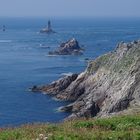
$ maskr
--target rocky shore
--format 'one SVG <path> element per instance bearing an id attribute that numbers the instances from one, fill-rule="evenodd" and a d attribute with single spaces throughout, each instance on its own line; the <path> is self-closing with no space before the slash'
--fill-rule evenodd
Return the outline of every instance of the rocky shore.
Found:
<path id="1" fill-rule="evenodd" d="M 32 91 L 37 91 L 44 92 L 47 94 L 52 95 L 59 99 L 69 101 L 73 101 L 72 103 L 66 106 L 61 108 L 62 111 L 67 111 L 72 113 L 68 118 L 68 119 L 80 117 L 92 117 L 97 116 L 99 117 L 108 116 L 112 114 L 117 114 L 122 112 L 126 112 L 130 113 L 129 110 L 131 110 L 131 114 L 136 108 L 140 108 L 140 40 L 127 43 L 122 42 L 118 44 L 115 50 L 97 58 L 94 60 L 90 61 L 85 71 L 79 74 L 72 74 L 71 76 L 67 76 L 56 81 L 48 85 L 42 86 L 40 87 L 36 86 L 32 88 Z M 64 43 L 60 48 L 65 46 Z M 62 51 L 57 51 L 60 52 Z"/>
<path id="2" fill-rule="evenodd" d="M 82 55 L 83 53 L 82 54 L 83 50 L 79 45 L 78 41 L 74 38 L 70 40 L 61 44 L 58 48 L 57 50 L 50 52 L 49 51 L 49 55 Z"/>

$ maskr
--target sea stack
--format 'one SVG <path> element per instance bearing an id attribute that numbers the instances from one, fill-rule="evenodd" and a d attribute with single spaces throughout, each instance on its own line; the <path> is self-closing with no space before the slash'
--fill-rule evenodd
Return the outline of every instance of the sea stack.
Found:
<path id="1" fill-rule="evenodd" d="M 48 26 L 47 27 L 40 30 L 40 33 L 46 33 L 47 34 L 56 33 L 56 32 L 52 30 L 51 23 L 50 19 L 48 22 Z"/>
<path id="2" fill-rule="evenodd" d="M 50 55 L 82 55 L 83 54 L 83 50 L 80 46 L 78 41 L 74 38 L 71 39 L 65 42 L 61 43 L 57 50 L 49 52 Z"/>

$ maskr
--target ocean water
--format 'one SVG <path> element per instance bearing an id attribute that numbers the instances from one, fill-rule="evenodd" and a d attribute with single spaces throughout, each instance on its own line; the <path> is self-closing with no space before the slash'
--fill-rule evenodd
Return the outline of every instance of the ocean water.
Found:
<path id="1" fill-rule="evenodd" d="M 85 70 L 87 63 L 84 58 L 94 59 L 98 56 L 113 50 L 118 42 L 123 41 L 130 41 L 140 39 L 140 19 L 52 19 L 52 25 L 54 29 L 57 33 L 52 35 L 40 34 L 39 31 L 42 28 L 47 24 L 47 19 L 39 18 L 27 18 L 0 18 L 0 27 L 5 24 L 6 28 L 6 32 L 0 31 L 0 127 L 11 126 L 19 125 L 28 123 L 47 122 L 60 122 L 70 114 L 56 111 L 61 106 L 68 104 L 68 102 L 55 101 L 52 97 L 46 95 L 40 94 L 36 94 L 29 91 L 28 92 L 28 88 L 34 85 L 41 85 L 49 83 L 61 77 L 66 74 L 73 73 L 79 73 Z M 73 37 L 77 39 L 82 47 L 85 49 L 84 55 L 80 56 L 49 56 L 48 52 L 57 48 L 59 44 L 72 38 Z"/>

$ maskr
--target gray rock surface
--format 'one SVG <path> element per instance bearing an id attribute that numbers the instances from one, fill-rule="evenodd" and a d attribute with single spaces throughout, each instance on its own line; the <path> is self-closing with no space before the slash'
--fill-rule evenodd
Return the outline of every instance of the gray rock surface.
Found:
<path id="1" fill-rule="evenodd" d="M 82 49 L 79 45 L 78 41 L 74 38 L 70 40 L 61 44 L 59 48 L 55 51 L 49 52 L 50 55 L 82 55 L 83 50 Z"/>
<path id="2" fill-rule="evenodd" d="M 97 59 L 90 61 L 86 69 L 83 73 L 65 77 L 49 85 L 43 86 L 44 87 L 39 87 L 39 91 L 46 92 L 44 93 L 53 95 L 57 98 L 63 100 L 74 101 L 67 106 L 61 108 L 62 111 L 68 111 L 72 113 L 68 118 L 69 119 L 80 117 L 92 117 L 97 116 L 99 117 L 108 116 L 112 114 L 117 114 L 121 112 L 133 113 L 133 109 L 139 111 L 140 107 L 140 41 L 132 41 L 134 42 L 127 43 L 121 42 L 114 51 L 99 57 Z"/>

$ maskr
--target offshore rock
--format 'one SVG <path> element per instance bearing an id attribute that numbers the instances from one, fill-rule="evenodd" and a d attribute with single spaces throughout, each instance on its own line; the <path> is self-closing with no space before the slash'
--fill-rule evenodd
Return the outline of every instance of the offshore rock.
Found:
<path id="1" fill-rule="evenodd" d="M 74 101 L 67 106 L 63 107 L 59 110 L 66 111 L 73 113 L 67 118 L 70 119 L 81 117 L 86 117 L 86 118 L 95 116 L 100 117 L 109 116 L 113 114 L 125 113 L 130 114 L 137 110 L 139 113 L 140 109 L 140 40 L 127 43 L 122 42 L 118 44 L 115 50 L 97 58 L 94 60 L 90 61 L 88 65 L 86 70 L 82 73 L 78 75 L 76 74 L 59 79 L 61 80 L 56 81 L 49 85 L 43 86 L 39 88 L 39 91 L 44 92 L 47 94 L 53 95 L 57 98 L 63 100 Z"/>
<path id="2" fill-rule="evenodd" d="M 74 38 L 70 40 L 61 44 L 59 48 L 55 51 L 49 52 L 50 55 L 82 55 L 83 53 L 82 54 L 83 50 L 79 45 L 78 41 Z"/>

